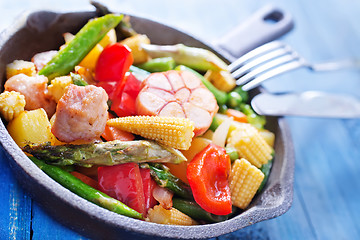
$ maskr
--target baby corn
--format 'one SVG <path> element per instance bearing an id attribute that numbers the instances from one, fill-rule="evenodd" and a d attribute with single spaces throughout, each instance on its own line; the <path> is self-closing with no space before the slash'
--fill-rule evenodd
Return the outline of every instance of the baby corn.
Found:
<path id="1" fill-rule="evenodd" d="M 249 204 L 256 193 L 258 189 L 264 178 L 264 174 L 257 168 L 249 163 L 246 159 L 242 158 L 235 161 L 232 167 L 231 173 L 229 178 L 232 204 L 244 210 Z"/>
<path id="2" fill-rule="evenodd" d="M 186 118 L 167 117 L 151 116 L 131 116 L 129 117 L 123 117 L 110 119 L 107 121 L 107 125 L 118 128 L 118 129 L 136 134 L 148 139 L 154 140 L 160 143 L 177 149 L 184 150 L 189 149 L 193 137 L 194 123 Z"/>
<path id="3" fill-rule="evenodd" d="M 238 152 L 240 157 L 247 159 L 250 163 L 259 168 L 264 164 L 265 164 L 272 158 L 271 153 L 272 153 L 272 149 L 266 142 L 257 129 L 250 124 L 244 123 L 236 125 L 236 129 L 231 132 L 228 141 L 227 146 L 236 148 Z"/>
<path id="4" fill-rule="evenodd" d="M 20 113 L 24 111 L 24 108 L 26 104 L 25 99 L 25 97 L 18 92 L 14 91 L 4 91 L 4 92 L 0 94 L 0 114 L 6 121 L 10 121 L 20 114 Z"/>
<path id="5" fill-rule="evenodd" d="M 197 222 L 187 215 L 174 208 L 169 209 L 171 210 L 164 209 L 161 205 L 157 205 L 148 211 L 148 215 L 146 219 L 146 221 L 148 221 L 161 224 L 176 225 L 195 225 L 198 223 Z"/>

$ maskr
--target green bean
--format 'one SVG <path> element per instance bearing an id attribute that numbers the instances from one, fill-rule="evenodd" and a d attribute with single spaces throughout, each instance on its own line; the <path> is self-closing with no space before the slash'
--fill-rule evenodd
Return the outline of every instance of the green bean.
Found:
<path id="1" fill-rule="evenodd" d="M 215 215 L 208 212 L 203 209 L 194 201 L 186 200 L 177 198 L 173 198 L 173 207 L 187 215 L 196 220 L 205 220 L 203 221 L 214 223 L 224 221 L 228 219 L 230 215 Z"/>
<path id="2" fill-rule="evenodd" d="M 39 72 L 40 75 L 45 75 L 50 80 L 56 77 L 66 75 L 70 73 L 74 68 L 93 48 L 106 34 L 109 30 L 115 27 L 123 19 L 123 15 L 108 14 L 103 17 L 96 18 L 90 21 L 77 33 L 72 41 L 71 41 L 52 58 Z"/>
<path id="3" fill-rule="evenodd" d="M 138 65 L 138 67 L 145 70 L 149 72 L 162 72 L 174 69 L 175 67 L 175 62 L 173 58 L 171 57 L 163 57 L 159 58 L 155 58 L 148 61 L 140 65 Z"/>
<path id="4" fill-rule="evenodd" d="M 226 153 L 229 155 L 231 162 L 235 161 L 235 160 L 239 159 L 239 155 L 236 149 L 232 147 L 225 147 Z"/>

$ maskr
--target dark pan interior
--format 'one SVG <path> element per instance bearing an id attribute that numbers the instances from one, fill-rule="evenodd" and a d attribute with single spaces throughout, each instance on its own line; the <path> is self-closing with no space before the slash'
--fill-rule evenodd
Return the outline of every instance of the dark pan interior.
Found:
<path id="1" fill-rule="evenodd" d="M 133 219 L 116 214 L 91 203 L 79 197 L 61 186 L 50 178 L 34 165 L 17 146 L 8 133 L 4 124 L 0 122 L 0 142 L 4 149 L 14 173 L 21 184 L 26 190 L 46 211 L 60 222 L 86 236 L 97 239 L 145 239 L 154 238 L 198 239 L 214 237 L 241 229 L 254 223 L 279 216 L 286 212 L 292 204 L 294 163 L 293 148 L 288 126 L 283 118 L 269 118 L 267 127 L 276 134 L 275 149 L 276 153 L 273 168 L 267 184 L 262 193 L 255 197 L 248 209 L 230 220 L 221 223 L 187 227 L 155 224 Z M 50 12 L 35 12 L 17 20 L 15 24 L 1 34 L 0 45 L 0 73 L 2 90 L 5 78 L 5 65 L 16 59 L 30 60 L 35 53 L 58 48 L 63 42 L 62 34 L 67 31 L 75 33 L 86 23 L 88 19 L 95 16 L 95 12 L 82 12 L 61 14 Z M 146 33 L 154 44 L 168 44 L 183 43 L 190 46 L 202 47 L 214 50 L 216 48 L 204 43 L 189 35 L 167 26 L 150 20 L 132 16 L 133 27 L 140 33 Z M 216 53 L 221 56 L 221 52 Z"/>

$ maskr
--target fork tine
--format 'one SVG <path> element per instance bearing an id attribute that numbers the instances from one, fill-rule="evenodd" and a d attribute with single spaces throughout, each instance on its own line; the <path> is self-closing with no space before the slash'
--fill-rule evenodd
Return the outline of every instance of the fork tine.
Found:
<path id="1" fill-rule="evenodd" d="M 266 80 L 278 75 L 294 70 L 303 66 L 304 66 L 305 62 L 303 59 L 298 59 L 295 61 L 291 61 L 283 65 L 277 66 L 279 67 L 270 70 L 258 76 L 241 87 L 244 91 L 248 91 L 258 86 L 263 82 Z"/>
<path id="2" fill-rule="evenodd" d="M 299 56 L 296 54 L 292 53 L 292 54 L 285 55 L 267 63 L 257 68 L 252 70 L 240 78 L 241 79 L 236 80 L 236 84 L 238 85 L 242 85 L 246 83 L 254 78 L 258 75 L 271 69 L 297 59 L 299 59 Z"/>
<path id="3" fill-rule="evenodd" d="M 232 76 L 236 79 L 240 78 L 240 77 L 245 75 L 246 73 L 250 71 L 250 69 L 254 68 L 257 66 L 259 66 L 271 60 L 289 53 L 291 52 L 291 48 L 285 45 L 283 48 L 276 49 L 265 54 L 265 55 L 258 57 L 253 60 L 252 60 L 245 64 L 241 67 L 232 73 Z"/>
<path id="4" fill-rule="evenodd" d="M 241 57 L 229 65 L 228 68 L 229 71 L 232 72 L 236 69 L 240 68 L 245 62 L 261 54 L 263 54 L 270 51 L 274 49 L 283 47 L 285 44 L 281 42 L 277 41 L 273 41 L 256 48 L 253 50 L 245 54 Z"/>

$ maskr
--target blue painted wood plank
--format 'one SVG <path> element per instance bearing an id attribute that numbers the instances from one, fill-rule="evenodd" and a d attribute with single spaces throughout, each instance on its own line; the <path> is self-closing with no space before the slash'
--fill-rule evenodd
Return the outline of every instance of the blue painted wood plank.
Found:
<path id="1" fill-rule="evenodd" d="M 2 192 L 0 195 L 0 201 L 1 205 L 0 212 L 0 239 L 30 239 L 31 208 L 31 200 L 28 196 L 20 187 L 16 181 L 10 168 L 6 157 L 5 159 L 4 153 L 0 150 L 0 173 L 1 179 L 0 184 L 0 188 Z"/>
<path id="2" fill-rule="evenodd" d="M 32 211 L 33 211 L 32 226 L 33 233 L 32 240 L 61 240 L 65 239 L 70 240 L 83 240 L 87 239 L 72 230 L 61 224 L 55 220 L 50 216 L 34 201 Z M 54 203 L 54 207 L 56 207 L 56 203 Z"/>

